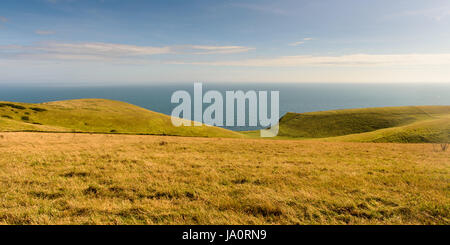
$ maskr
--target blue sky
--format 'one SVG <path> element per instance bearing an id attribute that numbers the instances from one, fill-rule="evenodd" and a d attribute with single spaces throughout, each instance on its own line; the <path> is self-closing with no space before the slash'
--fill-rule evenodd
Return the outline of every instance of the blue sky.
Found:
<path id="1" fill-rule="evenodd" d="M 143 84 L 169 82 L 351 82 L 359 83 L 407 82 L 439 82 L 450 83 L 450 1 L 444 0 L 348 0 L 230 1 L 183 1 L 167 0 L 163 1 L 75 0 L 1 0 L 0 5 L 0 83 L 69 84 Z"/>

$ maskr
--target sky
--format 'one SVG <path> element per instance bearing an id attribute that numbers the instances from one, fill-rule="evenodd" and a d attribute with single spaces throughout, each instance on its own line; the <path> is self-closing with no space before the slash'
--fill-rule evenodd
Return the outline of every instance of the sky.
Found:
<path id="1" fill-rule="evenodd" d="M 125 1 L 115 0 L 1 0 L 0 5 L 0 84 L 53 84 L 60 85 L 149 84 L 179 82 L 210 82 L 351 83 L 450 83 L 450 0 L 281 0 L 277 1 L 261 0 L 220 1 L 206 0 L 163 0 L 159 1 L 129 0 Z"/>

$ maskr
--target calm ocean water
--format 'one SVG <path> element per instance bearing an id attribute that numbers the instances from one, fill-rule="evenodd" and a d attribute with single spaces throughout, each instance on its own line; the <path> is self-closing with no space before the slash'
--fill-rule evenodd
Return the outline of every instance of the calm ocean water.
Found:
<path id="1" fill-rule="evenodd" d="M 224 91 L 231 90 L 241 90 L 245 91 L 252 90 L 260 91 L 264 90 L 268 91 L 275 90 L 280 91 L 280 117 L 287 112 L 304 112 L 339 109 L 373 107 L 415 105 L 450 105 L 450 84 L 281 84 L 277 83 L 269 84 L 235 84 L 231 83 L 226 85 L 212 84 L 203 84 L 203 91 L 212 90 Z M 177 90 L 188 90 L 193 97 L 193 83 L 191 84 L 179 84 L 132 86 L 73 87 L 37 86 L 2 86 L 0 90 L 0 100 L 21 102 L 36 103 L 59 100 L 86 98 L 103 98 L 124 101 L 155 111 L 170 115 L 172 110 L 177 105 L 169 103 L 172 93 Z M 242 130 L 257 129 L 251 127 L 229 128 L 235 130 Z"/>

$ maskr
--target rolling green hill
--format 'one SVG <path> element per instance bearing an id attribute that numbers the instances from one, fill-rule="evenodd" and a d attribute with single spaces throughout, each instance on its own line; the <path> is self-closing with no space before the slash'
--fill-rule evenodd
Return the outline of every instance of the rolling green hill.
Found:
<path id="1" fill-rule="evenodd" d="M 327 138 L 323 138 L 320 140 L 329 141 L 337 141 L 360 142 L 389 142 L 412 143 L 437 143 L 450 142 L 450 118 L 440 118 L 442 119 L 426 120 L 413 123 L 403 126 L 387 128 L 364 133 Z"/>
<path id="2" fill-rule="evenodd" d="M 0 131 L 72 132 L 143 134 L 186 136 L 223 137 L 259 137 L 259 131 L 239 133 L 217 127 L 206 126 L 198 127 L 173 127 L 169 116 L 123 102 L 103 99 L 80 99 L 34 104 L 11 102 L 0 102 Z M 403 107 L 389 107 L 354 109 L 301 113 L 287 113 L 279 121 L 280 129 L 277 139 L 316 139 L 326 141 L 375 142 L 399 142 L 408 143 L 431 142 L 448 142 L 450 138 L 450 106 L 407 106 Z"/>
<path id="3" fill-rule="evenodd" d="M 155 112 L 123 102 L 103 99 L 79 99 L 77 100 L 71 100 L 34 104 L 10 102 L 0 102 L 0 131 L 33 131 L 56 132 L 81 132 L 104 133 L 147 134 L 187 136 L 226 137 L 243 137 L 239 133 L 216 127 L 207 126 L 197 127 L 174 127 L 171 122 L 170 116 Z"/>
<path id="4" fill-rule="evenodd" d="M 376 142 L 403 142 L 407 143 L 430 142 L 448 142 L 450 135 L 450 106 L 407 106 L 403 107 L 388 107 L 357 109 L 350 109 L 318 112 L 300 113 L 288 113 L 280 119 L 279 126 L 280 124 L 279 138 L 322 138 L 322 140 L 333 141 Z"/>

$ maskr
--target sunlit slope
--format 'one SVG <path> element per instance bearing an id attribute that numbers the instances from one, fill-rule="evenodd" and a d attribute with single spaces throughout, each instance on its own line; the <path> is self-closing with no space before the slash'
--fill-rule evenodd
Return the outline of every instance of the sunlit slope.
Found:
<path id="1" fill-rule="evenodd" d="M 365 133 L 356 134 L 320 139 L 326 141 L 335 141 L 358 142 L 390 142 L 413 143 L 429 143 L 450 142 L 450 118 L 444 118 L 440 119 L 421 121 L 398 127 L 387 128 Z"/>
<path id="2" fill-rule="evenodd" d="M 0 102 L 0 131 L 56 131 L 110 133 L 149 134 L 168 135 L 191 136 L 224 137 L 241 137 L 241 134 L 231 131 L 216 127 L 205 126 L 199 127 L 174 127 L 169 116 L 123 102 L 103 99 L 81 99 L 77 100 L 72 100 L 51 102 L 39 104 L 33 104 L 9 102 Z"/>
<path id="3" fill-rule="evenodd" d="M 405 107 L 389 107 L 341 110 L 305 113 L 288 113 L 280 119 L 280 126 L 279 137 L 305 138 L 326 138 L 326 140 L 341 141 L 386 142 L 439 142 L 448 141 L 450 129 L 450 106 L 409 106 Z"/>

